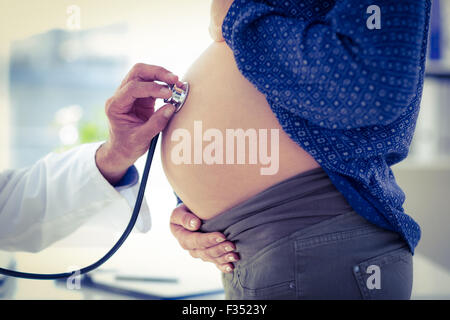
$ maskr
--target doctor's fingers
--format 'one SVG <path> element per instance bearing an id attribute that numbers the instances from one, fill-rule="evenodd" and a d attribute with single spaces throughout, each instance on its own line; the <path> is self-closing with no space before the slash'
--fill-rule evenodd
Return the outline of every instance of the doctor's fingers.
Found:
<path id="1" fill-rule="evenodd" d="M 149 81 L 160 81 L 164 82 L 168 84 L 176 84 L 178 81 L 178 77 L 171 72 L 164 68 L 159 66 L 149 65 L 141 63 L 136 63 L 130 71 L 122 82 L 120 88 L 124 87 L 127 83 L 134 80 Z"/>
<path id="2" fill-rule="evenodd" d="M 152 82 L 146 82 L 133 80 L 129 82 L 124 86 L 120 88 L 112 98 L 108 100 L 107 107 L 107 112 L 114 112 L 125 113 L 129 111 L 136 100 L 142 98 L 150 98 L 148 97 L 156 98 L 167 99 L 172 96 L 171 90 L 162 85 Z"/>
<path id="3" fill-rule="evenodd" d="M 171 223 L 170 228 L 172 233 L 178 241 L 182 248 L 186 250 L 203 249 L 209 248 L 225 241 L 224 237 L 221 233 L 217 232 L 210 233 L 192 232 L 187 230 L 183 227 L 179 225 Z"/>
<path id="4" fill-rule="evenodd" d="M 173 115 L 175 113 L 176 107 L 170 104 L 167 104 L 156 111 L 139 130 L 139 134 L 141 135 L 142 139 L 150 138 L 154 137 L 166 127 L 170 119 Z"/>

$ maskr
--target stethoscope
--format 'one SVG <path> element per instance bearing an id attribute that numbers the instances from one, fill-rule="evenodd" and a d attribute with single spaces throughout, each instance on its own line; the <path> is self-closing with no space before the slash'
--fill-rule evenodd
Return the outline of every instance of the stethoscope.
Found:
<path id="1" fill-rule="evenodd" d="M 58 279 L 69 278 L 73 276 L 77 276 L 88 273 L 98 268 L 111 258 L 123 244 L 133 229 L 138 218 L 144 196 L 149 173 L 156 147 L 160 134 L 158 134 L 151 141 L 138 193 L 134 208 L 129 222 L 125 230 L 122 235 L 113 247 L 100 259 L 96 262 L 82 269 L 64 273 L 48 274 L 29 273 L 21 272 L 0 268 L 0 274 L 12 277 L 39 280 L 54 280 Z M 167 85 L 172 92 L 172 97 L 163 101 L 173 105 L 176 107 L 175 113 L 178 113 L 184 105 L 189 93 L 189 85 L 186 81 L 181 88 L 174 85 Z"/>

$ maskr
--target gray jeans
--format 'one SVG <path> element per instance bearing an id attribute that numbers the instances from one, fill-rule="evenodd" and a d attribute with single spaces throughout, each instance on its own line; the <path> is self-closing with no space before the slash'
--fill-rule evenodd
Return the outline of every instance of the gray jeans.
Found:
<path id="1" fill-rule="evenodd" d="M 284 299 L 288 300 L 297 299 L 410 299 L 413 273 L 412 255 L 405 243 L 397 233 L 382 229 L 370 223 L 353 211 L 350 211 L 305 228 L 282 238 L 261 249 L 249 259 L 236 263 L 234 273 L 223 275 L 223 282 L 227 299 Z"/>

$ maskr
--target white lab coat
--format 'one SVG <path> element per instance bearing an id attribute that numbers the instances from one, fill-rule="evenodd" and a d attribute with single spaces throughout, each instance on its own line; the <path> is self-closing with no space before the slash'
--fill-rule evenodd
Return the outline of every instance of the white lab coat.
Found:
<path id="1" fill-rule="evenodd" d="M 74 232 L 87 221 L 106 210 L 108 218 L 125 221 L 130 218 L 138 190 L 139 184 L 132 186 L 127 186 L 116 189 L 107 182 L 98 169 L 95 162 L 95 154 L 101 143 L 95 143 L 78 147 L 61 154 L 52 153 L 29 168 L 18 170 L 11 170 L 0 173 L 0 250 L 9 251 L 15 251 L 38 252 Z M 144 201 L 136 227 L 140 232 L 147 232 L 150 228 L 150 214 L 147 205 Z"/>

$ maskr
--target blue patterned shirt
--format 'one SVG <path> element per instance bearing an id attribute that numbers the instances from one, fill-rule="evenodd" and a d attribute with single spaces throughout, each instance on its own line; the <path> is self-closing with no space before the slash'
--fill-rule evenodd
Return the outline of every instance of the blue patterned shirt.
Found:
<path id="1" fill-rule="evenodd" d="M 234 53 L 239 70 L 265 97 L 285 132 L 323 167 L 333 183 L 357 213 L 376 225 L 398 233 L 404 238 L 413 252 L 420 238 L 420 227 L 403 209 L 405 195 L 397 183 L 390 167 L 406 158 L 413 135 L 422 94 L 431 0 L 235 0 L 226 17 L 222 29 L 224 38 Z M 381 28 L 369 28 L 367 22 L 373 13 L 367 8 L 376 4 L 380 9 L 379 19 Z"/>

